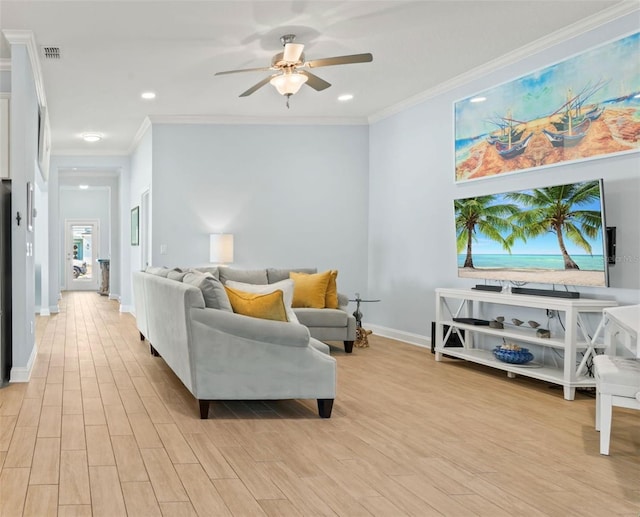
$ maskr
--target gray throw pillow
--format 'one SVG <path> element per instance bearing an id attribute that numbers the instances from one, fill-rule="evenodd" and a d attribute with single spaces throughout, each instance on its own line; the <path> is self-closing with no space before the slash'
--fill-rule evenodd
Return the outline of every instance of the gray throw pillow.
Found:
<path id="1" fill-rule="evenodd" d="M 313 274 L 317 273 L 317 268 L 283 268 L 285 269 L 268 268 L 267 271 L 268 283 L 270 284 L 291 278 L 288 273 L 292 272 Z"/>
<path id="2" fill-rule="evenodd" d="M 205 302 L 205 307 L 222 310 L 229 312 L 233 312 L 230 302 L 223 284 L 209 273 L 204 274 L 196 271 L 192 271 L 185 274 L 183 282 L 199 288 L 202 292 Z"/>
<path id="3" fill-rule="evenodd" d="M 184 277 L 187 273 L 176 268 L 176 269 L 172 270 L 171 269 L 167 275 L 168 280 L 169 279 L 178 281 L 182 281 Z"/>

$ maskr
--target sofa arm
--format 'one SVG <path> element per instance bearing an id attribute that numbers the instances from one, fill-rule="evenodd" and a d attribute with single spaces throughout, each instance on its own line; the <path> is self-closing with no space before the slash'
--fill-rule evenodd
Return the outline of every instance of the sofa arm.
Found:
<path id="1" fill-rule="evenodd" d="M 192 308 L 191 313 L 192 321 L 214 328 L 218 331 L 238 338 L 284 346 L 295 347 L 309 347 L 310 334 L 307 328 L 301 324 L 268 320 L 246 316 L 221 310 L 205 308 Z"/>

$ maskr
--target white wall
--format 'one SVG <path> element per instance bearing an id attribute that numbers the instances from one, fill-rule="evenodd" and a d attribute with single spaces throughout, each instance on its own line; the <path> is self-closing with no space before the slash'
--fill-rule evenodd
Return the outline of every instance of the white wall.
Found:
<path id="1" fill-rule="evenodd" d="M 209 233 L 226 232 L 235 234 L 235 267 L 313 267 L 339 269 L 338 283 L 340 291 L 351 294 L 366 288 L 368 187 L 368 128 L 363 126 L 172 125 L 153 124 L 152 257 L 154 265 L 177 266 L 208 265 Z M 160 254 L 160 245 L 166 245 L 167 255 Z"/>
<path id="2" fill-rule="evenodd" d="M 587 296 L 613 297 L 622 303 L 638 303 L 640 299 L 640 161 L 638 153 L 587 161 L 458 185 L 454 184 L 454 147 L 453 102 L 566 58 L 591 47 L 638 30 L 638 14 L 635 13 L 473 80 L 444 94 L 438 95 L 404 111 L 373 124 L 370 131 L 369 295 L 383 300 L 365 307 L 365 322 L 421 337 L 430 335 L 430 323 L 435 317 L 435 287 L 470 287 L 477 282 L 458 279 L 452 199 L 463 197 L 603 177 L 605 181 L 607 225 L 618 227 L 618 255 L 627 259 L 611 269 L 611 289 L 579 288 Z"/>

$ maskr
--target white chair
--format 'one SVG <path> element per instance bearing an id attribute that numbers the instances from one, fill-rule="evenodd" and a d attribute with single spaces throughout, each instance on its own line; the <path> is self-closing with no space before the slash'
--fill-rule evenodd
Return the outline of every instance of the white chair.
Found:
<path id="1" fill-rule="evenodd" d="M 604 309 L 606 353 L 612 355 L 599 355 L 594 358 L 594 372 L 596 383 L 596 416 L 595 427 L 600 433 L 600 454 L 608 455 L 609 453 L 613 406 L 640 410 L 640 346 L 639 342 L 640 310 L 640 305 L 617 307 Z M 616 341 L 621 341 L 627 351 L 636 356 L 634 359 L 615 355 L 617 352 Z"/>

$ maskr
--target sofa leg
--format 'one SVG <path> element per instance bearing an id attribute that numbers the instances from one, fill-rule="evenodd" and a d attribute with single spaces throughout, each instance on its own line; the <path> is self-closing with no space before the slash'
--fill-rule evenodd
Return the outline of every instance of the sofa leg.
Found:
<path id="1" fill-rule="evenodd" d="M 145 337 L 142 332 L 139 332 L 140 340 L 143 341 L 145 340 Z"/>
<path id="2" fill-rule="evenodd" d="M 320 418 L 330 418 L 331 416 L 334 399 L 317 399 L 318 410 Z"/>
<path id="3" fill-rule="evenodd" d="M 151 355 L 155 357 L 159 357 L 160 355 L 156 349 L 150 343 L 149 346 Z"/>
<path id="4" fill-rule="evenodd" d="M 352 353 L 353 348 L 354 344 L 354 341 L 344 341 L 344 346 L 346 354 L 347 353 Z"/>
<path id="5" fill-rule="evenodd" d="M 202 419 L 208 419 L 209 407 L 209 401 L 207 400 L 203 400 L 199 399 L 200 417 Z"/>

